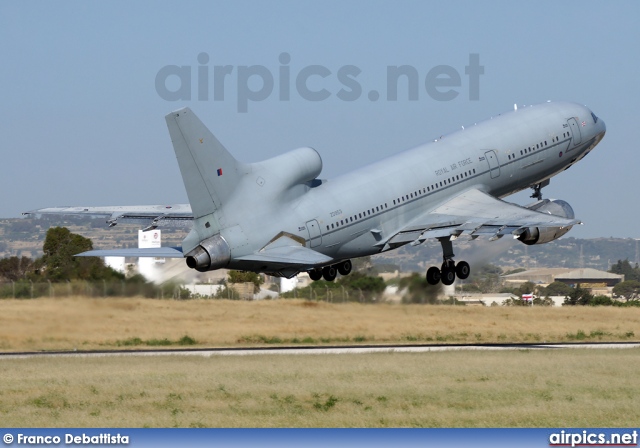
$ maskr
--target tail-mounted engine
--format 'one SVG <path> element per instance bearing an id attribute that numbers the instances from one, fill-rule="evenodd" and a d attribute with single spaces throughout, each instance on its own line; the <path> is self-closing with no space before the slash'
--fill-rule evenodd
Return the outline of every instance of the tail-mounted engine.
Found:
<path id="1" fill-rule="evenodd" d="M 518 236 L 518 240 L 528 245 L 543 244 L 558 239 L 570 230 L 573 226 L 565 227 L 546 227 L 542 228 L 536 227 L 530 227 Z M 528 209 L 569 219 L 575 219 L 573 208 L 566 202 L 562 200 L 553 200 L 545 199 L 526 207 Z"/>
<path id="2" fill-rule="evenodd" d="M 227 242 L 218 234 L 201 241 L 199 246 L 186 254 L 186 262 L 189 268 L 202 272 L 219 269 L 228 265 L 231 257 L 230 248 Z"/>

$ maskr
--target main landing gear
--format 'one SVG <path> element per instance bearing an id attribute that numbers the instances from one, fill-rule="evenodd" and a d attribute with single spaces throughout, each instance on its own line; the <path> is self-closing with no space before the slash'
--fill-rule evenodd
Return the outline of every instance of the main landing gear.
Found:
<path id="1" fill-rule="evenodd" d="M 308 271 L 309 276 L 311 280 L 316 281 L 325 278 L 323 279 L 330 282 L 336 279 L 337 273 L 339 273 L 344 276 L 348 275 L 352 269 L 352 264 L 350 260 L 347 260 L 340 263 L 334 265 L 326 266 L 322 268 L 318 268 Z"/>
<path id="2" fill-rule="evenodd" d="M 441 282 L 445 285 L 450 285 L 454 283 L 456 276 L 461 279 L 465 279 L 469 277 L 470 271 L 469 263 L 462 261 L 455 263 L 453 259 L 454 255 L 452 247 L 452 241 L 448 238 L 439 238 L 443 251 L 443 262 L 440 269 L 434 266 L 430 267 L 427 271 L 426 275 L 426 279 L 429 284 L 435 285 Z"/>

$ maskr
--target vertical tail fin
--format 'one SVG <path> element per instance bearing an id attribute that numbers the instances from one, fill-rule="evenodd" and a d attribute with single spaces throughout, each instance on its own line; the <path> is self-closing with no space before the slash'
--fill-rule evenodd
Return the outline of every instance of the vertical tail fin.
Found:
<path id="1" fill-rule="evenodd" d="M 194 217 L 198 218 L 212 213 L 223 205 L 233 192 L 241 178 L 243 165 L 234 158 L 189 108 L 183 108 L 169 114 L 165 117 L 182 176 Z"/>

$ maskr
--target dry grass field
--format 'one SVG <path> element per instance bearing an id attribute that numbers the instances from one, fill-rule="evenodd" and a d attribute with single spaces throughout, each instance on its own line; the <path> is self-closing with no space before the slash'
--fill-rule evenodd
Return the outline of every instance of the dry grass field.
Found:
<path id="1" fill-rule="evenodd" d="M 345 355 L 265 355 L 244 357 L 156 356 L 74 357 L 26 359 L 0 359 L 0 420 L 4 426 L 67 427 L 71 426 L 184 427 L 345 427 L 624 426 L 636 425 L 640 418 L 640 383 L 634 379 L 640 366 L 639 349 L 618 350 L 574 350 Z M 527 308 L 333 304 L 288 300 L 253 302 L 204 300 L 103 299 L 69 298 L 0 301 L 0 351 L 146 348 L 185 345 L 205 347 L 226 346 L 416 342 L 532 342 L 636 340 L 640 332 L 640 310 L 601 307 Z"/>
<path id="2" fill-rule="evenodd" d="M 336 304 L 292 300 L 258 301 L 191 300 L 185 301 L 127 298 L 94 299 L 73 297 L 65 298 L 22 300 L 0 300 L 0 351 L 117 349 L 190 345 L 203 347 L 226 346 L 251 346 L 269 344 L 407 343 L 418 342 L 449 343 L 600 341 L 632 341 L 640 339 L 640 308 L 593 307 L 531 308 L 509 307 L 435 306 L 386 304 L 366 305 L 354 303 Z"/>
<path id="3" fill-rule="evenodd" d="M 39 427 L 514 427 L 635 427 L 640 419 L 640 384 L 637 380 L 640 358 L 638 349 L 604 350 L 575 349 L 535 351 L 461 351 L 414 354 L 216 356 L 209 358 L 194 356 L 128 356 L 21 359 L 0 359 L 0 420 L 4 427 L 28 426 Z"/>

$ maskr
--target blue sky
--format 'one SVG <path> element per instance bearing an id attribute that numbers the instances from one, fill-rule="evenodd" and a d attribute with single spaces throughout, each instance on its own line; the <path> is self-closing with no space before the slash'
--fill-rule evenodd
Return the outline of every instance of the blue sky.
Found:
<path id="1" fill-rule="evenodd" d="M 163 118 L 168 112 L 189 105 L 238 159 L 249 162 L 265 159 L 301 146 L 312 146 L 320 152 L 325 166 L 321 177 L 331 177 L 511 109 L 514 103 L 530 104 L 553 100 L 567 100 L 586 104 L 607 123 L 607 137 L 586 159 L 555 178 L 543 191 L 546 197 L 566 199 L 586 225 L 571 230 L 569 237 L 640 237 L 636 224 L 640 216 L 634 193 L 640 159 L 632 139 L 640 118 L 636 102 L 640 96 L 638 55 L 640 2 L 543 1 L 539 2 L 357 2 L 166 1 L 62 2 L 1 1 L 0 6 L 0 150 L 0 217 L 16 217 L 23 211 L 52 205 L 119 205 L 185 203 L 187 199 Z M 246 112 L 238 111 L 239 67 L 261 65 L 274 76 L 274 90 L 264 101 L 248 102 Z M 155 88 L 157 73 L 166 65 L 191 66 L 191 100 L 167 101 Z M 456 99 L 439 102 L 428 95 L 423 84 L 428 71 L 439 65 L 449 65 L 462 76 Z M 397 102 L 386 100 L 386 66 L 412 65 L 420 76 L 419 100 L 409 101 L 401 83 Z M 307 101 L 296 92 L 295 77 L 309 65 L 321 65 L 332 73 L 325 78 L 310 78 L 309 87 L 328 90 L 331 95 L 323 101 Z M 363 94 L 355 101 L 343 101 L 336 95 L 342 86 L 336 76 L 342 66 L 357 66 Z M 479 100 L 470 100 L 466 68 L 471 54 L 478 54 L 485 72 L 480 76 Z M 279 101 L 280 54 L 290 54 L 291 93 L 289 101 Z M 226 80 L 224 100 L 213 100 L 215 66 L 234 66 Z M 198 100 L 198 69 L 201 65 L 209 69 L 209 100 Z M 529 203 L 528 192 L 507 198 L 521 204 Z M 382 92 L 379 101 L 369 101 L 369 90 Z M 180 85 L 175 76 L 165 84 L 174 90 Z M 248 87 L 258 91 L 262 84 L 254 77 Z M 208 54 L 208 64 L 198 63 L 200 53 Z"/>

